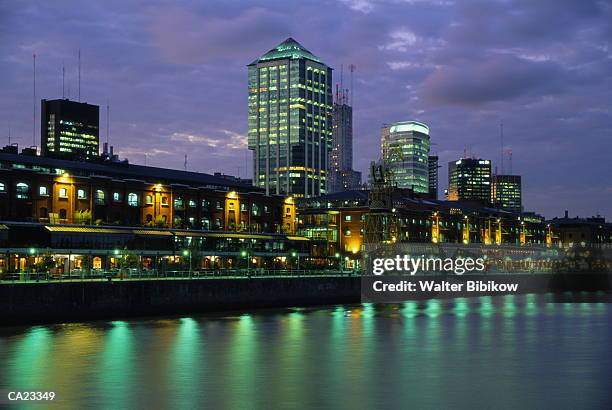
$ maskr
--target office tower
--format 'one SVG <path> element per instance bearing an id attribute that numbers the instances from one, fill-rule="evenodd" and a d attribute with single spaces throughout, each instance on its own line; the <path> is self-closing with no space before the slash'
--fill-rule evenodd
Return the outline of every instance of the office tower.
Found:
<path id="1" fill-rule="evenodd" d="M 289 38 L 248 65 L 248 129 L 248 148 L 253 151 L 254 165 L 254 186 L 265 188 L 266 194 L 285 194 L 300 197 L 318 196 L 326 193 L 326 182 L 328 166 L 328 155 L 331 147 L 332 127 L 332 70 L 295 40 Z"/>
<path id="2" fill-rule="evenodd" d="M 455 200 L 478 201 L 484 204 L 489 204 L 491 200 L 491 160 L 464 158 L 449 163 L 449 169 L 448 200 Z"/>
<path id="3" fill-rule="evenodd" d="M 429 196 L 429 197 L 433 199 L 437 199 L 438 195 L 439 177 L 439 156 L 429 156 L 428 159 Z"/>
<path id="4" fill-rule="evenodd" d="M 521 176 L 517 175 L 493 175 L 492 180 L 492 195 L 491 200 L 494 206 L 506 210 L 518 213 L 522 211 L 522 199 Z"/>
<path id="5" fill-rule="evenodd" d="M 47 100 L 43 99 L 41 103 L 41 152 L 43 156 L 64 157 L 74 159 L 91 159 L 99 155 L 99 106 L 90 104 L 72 101 L 67 99 Z"/>
<path id="6" fill-rule="evenodd" d="M 328 185 L 327 189 L 328 193 L 340 192 L 354 189 L 358 189 L 361 183 L 361 173 L 353 170 L 353 146 L 352 123 L 352 108 L 349 104 L 347 91 L 336 91 L 336 98 L 333 106 L 332 123 L 332 142 L 329 156 Z"/>
<path id="7" fill-rule="evenodd" d="M 383 126 L 381 133 L 381 146 L 382 160 L 391 174 L 395 185 L 400 188 L 409 188 L 418 193 L 429 193 L 429 169 L 428 160 L 430 145 L 429 129 L 427 125 L 414 121 L 405 121 Z"/>

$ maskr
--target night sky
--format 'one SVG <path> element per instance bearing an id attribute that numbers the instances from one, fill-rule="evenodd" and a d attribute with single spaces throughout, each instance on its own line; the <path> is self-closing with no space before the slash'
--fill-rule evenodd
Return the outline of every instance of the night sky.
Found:
<path id="1" fill-rule="evenodd" d="M 251 152 L 246 149 L 247 113 L 247 64 L 291 35 L 335 70 L 333 82 L 339 82 L 340 64 L 344 64 L 345 86 L 349 86 L 348 64 L 355 64 L 354 89 L 355 167 L 365 173 L 371 160 L 379 159 L 379 130 L 382 123 L 414 119 L 428 123 L 441 163 L 441 190 L 447 186 L 447 162 L 466 154 L 493 160 L 500 167 L 500 120 L 504 122 L 505 148 L 512 151 L 512 172 L 523 175 L 524 206 L 549 217 L 560 216 L 566 208 L 572 216 L 612 215 L 612 1 L 575 0 L 437 1 L 418 0 L 376 1 L 179 1 L 0 1 L 0 143 L 5 146 L 10 126 L 13 143 L 32 145 L 32 53 L 37 55 L 37 97 L 50 99 L 62 97 L 62 63 L 66 68 L 66 96 L 77 99 L 77 49 L 82 55 L 81 100 L 101 105 L 101 142 L 106 138 L 106 104 L 110 102 L 110 144 L 131 162 L 156 166 L 182 168 L 187 153 L 189 170 L 251 175 Z M 40 102 L 37 106 L 36 146 L 39 142 Z"/>

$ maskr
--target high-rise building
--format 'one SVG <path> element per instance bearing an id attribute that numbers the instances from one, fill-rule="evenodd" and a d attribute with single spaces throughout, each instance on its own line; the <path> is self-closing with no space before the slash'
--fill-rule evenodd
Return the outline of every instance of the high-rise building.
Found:
<path id="1" fill-rule="evenodd" d="M 283 42 L 248 65 L 248 148 L 253 151 L 254 185 L 265 189 L 267 194 L 285 194 L 301 197 L 319 196 L 326 193 L 328 162 L 332 133 L 332 69 L 291 37 Z"/>
<path id="2" fill-rule="evenodd" d="M 491 201 L 495 207 L 514 212 L 522 212 L 522 200 L 521 175 L 493 175 L 492 180 L 492 194 Z"/>
<path id="3" fill-rule="evenodd" d="M 428 156 L 428 175 L 429 181 L 428 179 L 429 189 L 429 197 L 433 199 L 438 199 L 439 174 L 439 156 Z"/>
<path id="4" fill-rule="evenodd" d="M 381 133 L 381 148 L 382 160 L 391 174 L 395 185 L 400 188 L 409 188 L 418 193 L 429 193 L 429 169 L 428 160 L 430 145 L 429 129 L 427 125 L 414 121 L 405 121 L 383 126 Z"/>
<path id="5" fill-rule="evenodd" d="M 99 155 L 99 106 L 65 99 L 47 100 L 43 99 L 41 103 L 41 154 L 47 156 L 64 157 L 74 159 L 91 159 Z"/>
<path id="6" fill-rule="evenodd" d="M 453 200 L 478 201 L 484 204 L 489 204 L 491 200 L 491 161 L 483 159 L 464 158 L 456 161 L 449 162 L 449 167 L 448 174 L 449 180 L 447 196 L 449 200 Z"/>
<path id="7" fill-rule="evenodd" d="M 339 92 L 336 90 L 336 98 L 333 106 L 332 125 L 332 143 L 328 161 L 329 165 L 328 174 L 328 193 L 342 192 L 348 190 L 358 189 L 361 184 L 361 173 L 353 170 L 353 147 L 352 108 L 349 104 L 348 95 L 345 91 Z"/>

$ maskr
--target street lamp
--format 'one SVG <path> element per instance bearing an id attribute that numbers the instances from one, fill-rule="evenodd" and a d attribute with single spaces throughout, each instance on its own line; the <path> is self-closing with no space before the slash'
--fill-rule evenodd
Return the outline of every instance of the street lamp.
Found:
<path id="1" fill-rule="evenodd" d="M 337 266 L 340 271 L 341 267 L 340 253 L 336 252 L 335 255 L 335 256 L 337 260 L 337 265 L 339 266 Z"/>
<path id="2" fill-rule="evenodd" d="M 247 274 L 249 273 L 250 269 L 250 260 L 249 255 L 247 250 L 242 250 L 241 252 L 241 256 L 242 258 L 246 258 L 247 262 Z"/>
<path id="3" fill-rule="evenodd" d="M 299 253 L 295 252 L 297 251 L 292 251 L 291 256 L 294 258 L 298 257 L 297 258 L 297 268 L 299 271 L 300 267 Z"/>
<path id="4" fill-rule="evenodd" d="M 188 249 L 184 249 L 182 253 L 184 257 L 190 256 L 189 257 L 189 276 L 191 279 L 192 273 L 192 254 Z"/>

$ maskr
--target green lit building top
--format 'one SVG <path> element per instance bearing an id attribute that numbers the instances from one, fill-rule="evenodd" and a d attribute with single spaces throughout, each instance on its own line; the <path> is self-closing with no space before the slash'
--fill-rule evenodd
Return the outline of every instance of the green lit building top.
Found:
<path id="1" fill-rule="evenodd" d="M 45 156 L 63 157 L 70 159 L 91 159 L 99 155 L 99 106 L 65 99 L 49 100 L 42 99 L 41 104 L 41 153 Z"/>
<path id="2" fill-rule="evenodd" d="M 291 37 L 283 42 L 248 65 L 248 148 L 253 151 L 254 185 L 265 189 L 267 194 L 285 194 L 297 197 L 310 197 L 325 194 L 328 165 L 328 154 L 331 147 L 332 123 L 332 69 Z"/>
<path id="3" fill-rule="evenodd" d="M 383 161 L 392 175 L 394 184 L 400 188 L 410 188 L 419 193 L 429 193 L 429 166 L 428 159 L 430 147 L 429 127 L 425 124 L 414 121 L 405 121 L 383 126 L 381 133 L 381 153 Z"/>

